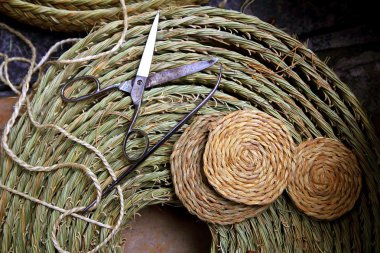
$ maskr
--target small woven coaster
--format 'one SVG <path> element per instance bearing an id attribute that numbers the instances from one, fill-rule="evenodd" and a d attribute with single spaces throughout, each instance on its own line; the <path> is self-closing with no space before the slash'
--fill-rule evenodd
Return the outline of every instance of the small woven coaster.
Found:
<path id="1" fill-rule="evenodd" d="M 241 110 L 229 114 L 212 124 L 212 130 L 205 148 L 204 159 L 204 170 L 209 182 L 221 195 L 230 200 L 248 205 L 262 205 L 274 202 L 282 193 L 286 187 L 290 169 L 292 168 L 293 154 L 294 146 L 293 141 L 285 125 L 280 121 L 263 112 L 250 110 Z"/>
<path id="2" fill-rule="evenodd" d="M 208 183 L 203 173 L 203 155 L 209 132 L 208 128 L 211 123 L 217 120 L 220 116 L 213 115 L 197 117 L 181 136 L 174 146 L 174 150 L 171 156 L 171 169 L 175 191 L 177 195 L 187 209 L 204 221 L 224 225 L 238 223 L 248 218 L 253 217 L 265 210 L 267 206 L 249 206 L 233 202 L 220 196 Z"/>
<path id="3" fill-rule="evenodd" d="M 360 194 L 362 181 L 360 169 L 355 155 L 346 147 L 340 142 L 336 140 L 322 137 L 310 140 L 301 143 L 296 149 L 295 154 L 295 165 L 294 174 L 291 178 L 288 186 L 287 191 L 297 207 L 308 215 L 319 219 L 330 220 L 336 219 L 352 209 Z"/>

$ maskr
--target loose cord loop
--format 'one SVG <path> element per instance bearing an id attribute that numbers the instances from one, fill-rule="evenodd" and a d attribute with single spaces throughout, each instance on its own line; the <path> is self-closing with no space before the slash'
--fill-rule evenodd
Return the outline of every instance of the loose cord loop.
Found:
<path id="1" fill-rule="evenodd" d="M 0 66 L 0 80 L 10 87 L 19 97 L 15 105 L 10 119 L 5 126 L 1 141 L 5 151 L 10 158 L 25 170 L 33 172 L 49 172 L 68 167 L 78 169 L 84 172 L 86 176 L 90 178 L 96 190 L 96 200 L 94 205 L 91 210 L 96 209 L 102 197 L 102 191 L 100 183 L 95 174 L 86 165 L 75 163 L 61 163 L 50 166 L 44 166 L 32 165 L 18 157 L 9 146 L 8 139 L 11 130 L 14 125 L 22 107 L 26 104 L 27 114 L 35 128 L 48 128 L 56 130 L 67 138 L 85 147 L 96 154 L 101 160 L 113 180 L 117 178 L 115 173 L 103 154 L 94 146 L 78 138 L 67 131 L 63 128 L 54 124 L 41 124 L 34 118 L 28 94 L 33 73 L 39 72 L 40 76 L 36 83 L 40 80 L 42 70 L 47 63 L 56 64 L 68 64 L 88 61 L 100 58 L 117 52 L 123 44 L 128 28 L 128 18 L 125 0 L 120 0 L 124 18 L 123 21 L 123 31 L 117 44 L 111 50 L 87 57 L 64 60 L 48 61 L 51 55 L 62 45 L 68 43 L 79 42 L 78 38 L 67 39 L 54 44 L 42 58 L 39 63 L 36 63 L 36 49 L 30 40 L 29 40 L 19 32 L 0 22 L 0 29 L 4 29 L 13 34 L 23 41 L 30 48 L 32 55 L 30 59 L 19 57 L 8 57 L 5 53 L 0 53 L 0 57 L 4 59 Z M 117 185 L 117 191 L 120 203 L 120 210 L 119 217 L 116 224 L 112 226 L 90 219 L 78 214 L 85 209 L 85 206 L 77 207 L 66 210 L 52 204 L 33 197 L 25 193 L 13 189 L 1 183 L 0 188 L 12 193 L 25 198 L 37 204 L 40 204 L 51 209 L 62 213 L 53 225 L 52 236 L 52 241 L 54 246 L 58 252 L 69 252 L 62 248 L 57 239 L 57 234 L 62 220 L 67 216 L 72 216 L 107 229 L 111 229 L 110 234 L 93 249 L 89 251 L 90 253 L 98 251 L 102 247 L 109 242 L 120 229 L 125 210 L 123 193 L 121 187 Z M 20 61 L 29 63 L 28 71 L 19 86 L 19 88 L 11 82 L 8 72 L 8 67 L 9 63 L 14 61 Z"/>

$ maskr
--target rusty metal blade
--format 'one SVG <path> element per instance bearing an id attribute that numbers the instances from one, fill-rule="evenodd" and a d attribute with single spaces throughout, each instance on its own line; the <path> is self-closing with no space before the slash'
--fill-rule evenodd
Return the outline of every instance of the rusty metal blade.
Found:
<path id="1" fill-rule="evenodd" d="M 201 71 L 211 66 L 217 62 L 219 58 L 213 58 L 213 59 L 206 61 L 200 61 L 175 68 L 163 71 L 158 73 L 152 74 L 150 75 L 146 84 L 145 88 L 149 88 L 158 85 L 169 82 L 188 75 Z"/>

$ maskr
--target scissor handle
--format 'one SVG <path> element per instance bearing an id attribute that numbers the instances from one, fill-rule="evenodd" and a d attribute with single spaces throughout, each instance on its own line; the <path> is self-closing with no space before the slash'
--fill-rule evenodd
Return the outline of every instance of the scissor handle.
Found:
<path id="1" fill-rule="evenodd" d="M 123 142 L 123 152 L 126 158 L 129 162 L 134 163 L 138 162 L 139 160 L 145 156 L 148 151 L 150 145 L 149 140 L 149 138 L 146 132 L 142 130 L 138 129 L 131 129 L 125 134 Z M 134 133 L 143 137 L 144 137 L 145 146 L 143 152 L 138 155 L 134 157 L 129 156 L 129 155 L 126 150 L 126 145 L 128 141 L 130 136 Z"/>
<path id="2" fill-rule="evenodd" d="M 81 76 L 73 78 L 68 81 L 62 86 L 61 91 L 61 98 L 66 102 L 77 102 L 89 99 L 90 98 L 98 96 L 103 94 L 111 90 L 119 88 L 118 87 L 118 85 L 109 86 L 109 87 L 102 89 L 100 89 L 100 82 L 96 77 L 89 75 L 83 75 L 85 76 Z M 96 85 L 96 90 L 88 94 L 82 96 L 76 97 L 68 97 L 65 95 L 65 91 L 74 83 L 81 80 L 88 80 L 94 82 Z"/>

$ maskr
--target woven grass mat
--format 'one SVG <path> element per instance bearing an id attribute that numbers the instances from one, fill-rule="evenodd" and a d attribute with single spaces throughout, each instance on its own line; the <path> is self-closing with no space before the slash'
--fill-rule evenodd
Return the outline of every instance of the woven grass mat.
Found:
<path id="1" fill-rule="evenodd" d="M 318 138 L 306 141 L 301 143 L 294 152 L 295 166 L 294 173 L 287 188 L 287 192 L 297 207 L 310 216 L 326 220 L 333 220 L 341 216 L 352 209 L 356 202 L 360 193 L 362 179 L 356 156 L 340 142 L 336 140 L 322 137 Z"/>
<path id="2" fill-rule="evenodd" d="M 73 32 L 76 31 L 90 31 L 96 25 L 111 21 L 122 19 L 122 10 L 120 0 L 31 0 L 0 0 L 0 12 L 13 18 L 19 21 L 45 29 L 57 31 Z M 128 12 L 131 15 L 141 13 L 159 8 L 170 7 L 175 8 L 178 6 L 206 4 L 207 0 L 123 0 L 127 6 Z"/>
<path id="3" fill-rule="evenodd" d="M 158 71 L 202 59 L 209 59 L 209 55 L 219 57 L 224 69 L 221 87 L 212 100 L 199 113 L 208 114 L 245 108 L 258 109 L 280 120 L 286 125 L 297 144 L 306 139 L 321 136 L 340 140 L 356 154 L 362 170 L 363 186 L 359 200 L 351 212 L 332 222 L 319 221 L 302 214 L 285 194 L 260 215 L 237 224 L 227 226 L 209 225 L 213 238 L 211 252 L 245 252 L 249 250 L 263 252 L 372 252 L 380 249 L 379 182 L 379 142 L 370 123 L 354 95 L 325 64 L 300 42 L 272 26 L 254 17 L 231 11 L 204 7 L 162 10 L 152 71 Z M 104 83 L 102 87 L 134 77 L 155 12 L 129 17 L 130 26 L 125 44 L 117 55 L 89 62 L 51 67 L 44 76 L 32 100 L 32 109 L 36 119 L 42 123 L 54 123 L 94 145 L 103 153 L 118 175 L 129 165 L 122 155 L 121 142 L 133 112 L 130 98 L 116 91 L 94 103 L 65 104 L 59 97 L 59 87 L 71 77 L 86 74 L 96 75 Z M 193 75 L 164 87 L 158 87 L 145 92 L 143 109 L 136 126 L 148 132 L 155 143 L 199 102 L 215 83 L 218 65 L 207 70 Z M 55 252 L 50 238 L 52 227 L 59 213 L 4 191 L 0 191 L 0 252 Z M 3 184 L 64 208 L 87 204 L 95 198 L 93 185 L 81 172 L 68 168 L 49 173 L 33 173 L 22 171 L 11 159 L 2 157 L 0 177 Z M 22 158 L 32 164 L 49 165 L 67 161 L 81 163 L 91 167 L 104 187 L 111 181 L 108 174 L 92 152 L 68 140 L 53 130 L 34 128 L 27 116 L 22 115 L 10 134 L 10 147 Z M 169 160 L 173 144 L 180 135 L 180 131 L 136 171 L 129 178 L 122 186 L 125 198 L 126 212 L 124 226 L 142 207 L 153 204 L 176 202 L 170 174 Z M 58 233 L 58 241 L 72 252 L 89 250 L 110 232 L 75 218 L 66 218 Z M 76 44 L 61 57 L 66 59 L 91 55 L 109 49 L 118 41 L 122 28 L 122 21 L 115 21 L 93 32 Z M 101 202 L 101 206 L 91 214 L 91 218 L 113 225 L 116 221 L 119 210 L 117 195 L 110 195 Z M 117 237 L 103 252 L 121 252 L 121 238 Z"/>

